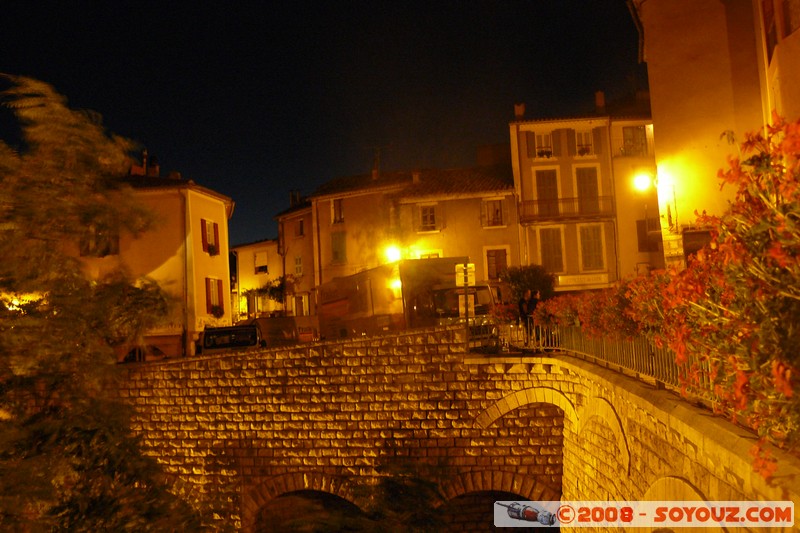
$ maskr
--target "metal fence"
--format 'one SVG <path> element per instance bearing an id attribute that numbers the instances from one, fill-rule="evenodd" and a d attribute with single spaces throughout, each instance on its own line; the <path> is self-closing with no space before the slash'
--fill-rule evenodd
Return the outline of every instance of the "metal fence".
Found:
<path id="1" fill-rule="evenodd" d="M 659 386 L 674 389 L 680 389 L 708 405 L 717 403 L 707 365 L 698 361 L 679 365 L 675 360 L 675 352 L 665 347 L 658 347 L 651 341 L 643 337 L 624 339 L 594 338 L 587 335 L 577 326 L 545 326 L 529 324 L 530 335 L 526 335 L 525 325 L 510 324 L 500 329 L 502 339 L 511 346 L 541 351 L 563 351 L 639 378 L 648 378 Z M 686 378 L 690 368 L 693 373 L 693 378 L 690 383 Z"/>

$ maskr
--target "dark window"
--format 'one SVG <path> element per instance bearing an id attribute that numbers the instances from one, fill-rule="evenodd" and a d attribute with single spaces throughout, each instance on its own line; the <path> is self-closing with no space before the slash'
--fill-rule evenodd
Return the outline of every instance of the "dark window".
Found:
<path id="1" fill-rule="evenodd" d="M 487 250 L 487 275 L 490 280 L 495 280 L 499 279 L 501 273 L 507 269 L 507 253 L 505 249 L 497 249 L 493 250 Z"/>

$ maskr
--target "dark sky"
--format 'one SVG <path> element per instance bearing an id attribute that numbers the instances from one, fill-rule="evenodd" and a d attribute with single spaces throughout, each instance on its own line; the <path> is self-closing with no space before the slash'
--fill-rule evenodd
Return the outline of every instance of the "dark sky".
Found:
<path id="1" fill-rule="evenodd" d="M 3 6 L 0 16 L 0 72 L 32 76 L 47 82 L 68 97 L 71 107 L 98 111 L 111 131 L 138 141 L 160 160 L 163 175 L 172 170 L 233 198 L 237 205 L 230 226 L 232 244 L 238 244 L 277 236 L 274 214 L 288 207 L 290 189 L 308 193 L 333 177 L 370 172 L 376 147 L 380 147 L 383 170 L 473 166 L 478 145 L 506 142 L 515 102 L 526 102 L 528 117 L 577 114 L 592 110 L 595 90 L 603 89 L 609 101 L 631 90 L 631 75 L 645 85 L 644 67 L 637 63 L 637 32 L 624 0 L 385 1 L 187 2 L 67 1 L 63 2 L 11 1 Z"/>

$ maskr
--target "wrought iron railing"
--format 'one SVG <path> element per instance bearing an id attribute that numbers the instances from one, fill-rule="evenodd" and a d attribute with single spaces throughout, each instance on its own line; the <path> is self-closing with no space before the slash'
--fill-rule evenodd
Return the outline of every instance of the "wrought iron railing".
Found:
<path id="1" fill-rule="evenodd" d="M 599 196 L 598 197 L 542 199 L 536 200 L 528 200 L 520 202 L 520 217 L 522 222 L 541 220 L 565 218 L 577 218 L 605 216 L 611 216 L 615 212 L 613 196 Z"/>
<path id="2" fill-rule="evenodd" d="M 643 337 L 624 339 L 596 338 L 588 335 L 577 326 L 546 326 L 530 324 L 530 333 L 526 334 L 524 325 L 512 324 L 500 329 L 504 341 L 509 345 L 547 352 L 562 351 L 655 384 L 659 387 L 673 389 L 680 389 L 707 405 L 712 406 L 718 403 L 710 377 L 709 368 L 705 362 L 697 361 L 681 364 L 676 363 L 674 352 L 667 348 L 657 346 L 651 341 Z M 687 373 L 691 369 L 693 376 L 691 381 L 687 380 Z"/>

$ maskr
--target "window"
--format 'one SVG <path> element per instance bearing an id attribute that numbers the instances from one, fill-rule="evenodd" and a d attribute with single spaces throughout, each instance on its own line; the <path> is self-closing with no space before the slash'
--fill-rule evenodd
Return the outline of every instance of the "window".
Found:
<path id="1" fill-rule="evenodd" d="M 486 251 L 487 276 L 489 280 L 498 280 L 501 273 L 507 269 L 507 249 L 491 249 Z"/>
<path id="2" fill-rule="evenodd" d="M 605 268 L 602 224 L 594 224 L 592 225 L 583 225 L 579 226 L 579 232 L 581 256 L 581 267 L 583 271 L 589 271 L 604 270 Z"/>
<path id="3" fill-rule="evenodd" d="M 580 156 L 594 155 L 593 142 L 593 132 L 590 130 L 583 130 L 581 131 L 576 131 L 576 153 Z"/>
<path id="4" fill-rule="evenodd" d="M 439 252 L 424 252 L 419 254 L 419 259 L 424 259 L 437 258 L 441 257 L 441 256 Z"/>
<path id="5" fill-rule="evenodd" d="M 647 143 L 645 126 L 628 126 L 623 128 L 623 155 L 628 156 L 643 156 L 647 155 Z"/>
<path id="6" fill-rule="evenodd" d="M 542 266 L 550 273 L 564 272 L 562 237 L 562 230 L 559 226 L 549 228 L 540 228 L 539 232 L 540 242 L 540 254 Z"/>
<path id="7" fill-rule="evenodd" d="M 339 232 L 331 233 L 332 262 L 337 263 L 342 263 L 346 262 L 346 232 Z"/>
<path id="8" fill-rule="evenodd" d="M 296 237 L 300 237 L 304 236 L 304 219 L 300 219 L 296 221 L 295 226 L 295 235 Z"/>
<path id="9" fill-rule="evenodd" d="M 295 272 L 294 270 L 295 275 L 300 276 L 303 274 L 303 267 L 302 256 L 296 256 L 294 260 L 295 270 Z"/>
<path id="10" fill-rule="evenodd" d="M 559 214 L 558 176 L 556 169 L 548 169 L 546 170 L 537 170 L 535 174 L 538 214 L 546 216 L 555 216 Z"/>
<path id="11" fill-rule="evenodd" d="M 219 246 L 219 231 L 218 226 L 215 222 L 203 219 L 201 219 L 202 250 L 210 255 L 217 255 L 220 253 Z"/>
<path id="12" fill-rule="evenodd" d="M 84 257 L 102 257 L 119 254 L 119 235 L 117 231 L 108 228 L 104 228 L 94 224 L 90 224 L 83 235 L 80 241 L 80 255 Z"/>
<path id="13" fill-rule="evenodd" d="M 548 158 L 553 156 L 554 152 L 551 133 L 541 133 L 527 132 L 526 136 L 527 150 L 527 154 L 529 158 Z"/>
<path id="14" fill-rule="evenodd" d="M 419 207 L 420 218 L 419 231 L 434 231 L 438 229 L 437 224 L 436 205 L 424 205 Z"/>
<path id="15" fill-rule="evenodd" d="M 255 274 L 268 274 L 268 268 L 267 251 L 262 251 L 260 252 L 256 252 L 254 256 L 255 266 Z"/>
<path id="16" fill-rule="evenodd" d="M 343 199 L 334 199 L 332 202 L 332 220 L 334 224 L 344 222 L 343 205 Z"/>
<path id="17" fill-rule="evenodd" d="M 223 284 L 222 280 L 211 278 L 205 278 L 206 292 L 206 307 L 207 313 L 214 315 L 216 317 L 221 317 L 224 313 L 224 308 L 222 295 L 223 291 Z"/>
<path id="18" fill-rule="evenodd" d="M 551 157 L 553 153 L 553 149 L 551 135 L 550 133 L 544 133 L 540 134 L 536 134 L 536 157 Z"/>
<path id="19" fill-rule="evenodd" d="M 293 299 L 294 305 L 294 316 L 308 316 L 308 294 L 302 294 L 300 295 L 295 295 Z"/>
<path id="20" fill-rule="evenodd" d="M 600 210 L 599 199 L 599 186 L 596 167 L 579 167 L 575 169 L 576 175 L 576 185 L 578 201 L 579 214 L 584 215 L 598 214 Z"/>
<path id="21" fill-rule="evenodd" d="M 505 225 L 504 207 L 503 199 L 493 199 L 491 200 L 484 200 L 482 208 L 482 225 L 485 227 L 491 227 L 501 226 Z"/>

